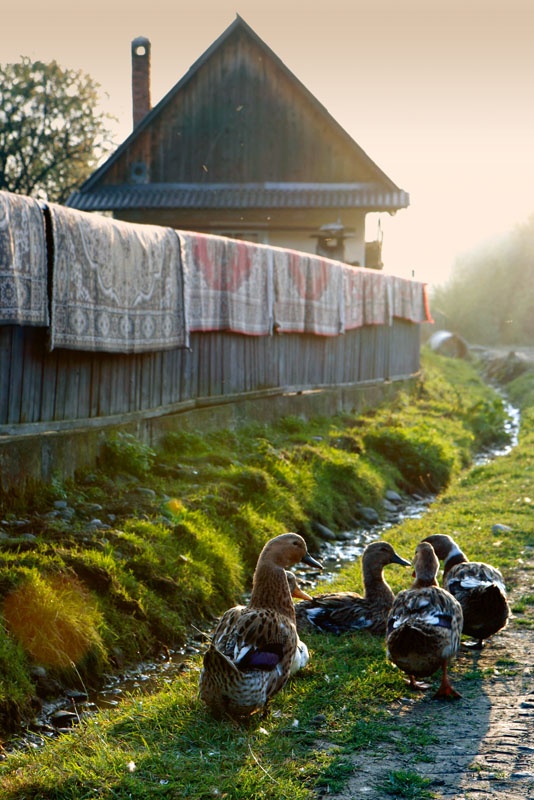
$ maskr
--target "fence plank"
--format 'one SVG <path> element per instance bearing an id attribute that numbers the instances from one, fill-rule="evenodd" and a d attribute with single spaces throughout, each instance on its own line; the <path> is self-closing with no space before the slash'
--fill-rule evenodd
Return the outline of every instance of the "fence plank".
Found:
<path id="1" fill-rule="evenodd" d="M 393 326 L 370 326 L 349 331 L 337 337 L 321 337 L 308 334 L 275 334 L 271 336 L 247 336 L 226 332 L 192 333 L 190 348 L 132 355 L 55 350 L 50 353 L 45 344 L 45 329 L 15 326 L 0 326 L 0 425 L 30 422 L 65 421 L 144 411 L 184 401 L 287 387 L 301 388 L 356 383 L 402 377 L 416 373 L 419 368 L 420 338 L 419 325 L 395 318 Z"/>
<path id="2" fill-rule="evenodd" d="M 11 333 L 11 346 L 9 354 L 10 362 L 10 374 L 8 400 L 7 417 L 8 424 L 21 421 L 21 401 L 24 369 L 24 356 L 25 328 L 17 326 L 12 326 Z"/>
<path id="3" fill-rule="evenodd" d="M 9 395 L 11 384 L 11 371 L 12 365 L 11 350 L 12 326 L 0 326 L 0 369 L 1 373 L 0 388 L 0 424 L 8 424 Z"/>

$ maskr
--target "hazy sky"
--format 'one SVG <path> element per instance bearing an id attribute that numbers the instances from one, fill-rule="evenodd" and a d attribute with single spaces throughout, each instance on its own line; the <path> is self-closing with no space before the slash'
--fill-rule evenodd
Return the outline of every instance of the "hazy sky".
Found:
<path id="1" fill-rule="evenodd" d="M 445 280 L 456 256 L 528 219 L 534 211 L 534 0 L 331 0 L 318 4 L 303 0 L 175 0 L 96 0 L 82 4 L 64 0 L 14 0 L 3 10 L 0 31 L 0 63 L 17 62 L 22 55 L 46 61 L 56 59 L 62 66 L 90 73 L 109 97 L 105 108 L 118 117 L 117 145 L 132 131 L 130 40 L 142 34 L 152 42 L 152 101 L 155 105 L 239 13 L 389 177 L 410 195 L 411 207 L 383 220 L 385 270 L 437 284 Z M 374 216 L 367 238 L 374 238 L 377 220 Z"/>

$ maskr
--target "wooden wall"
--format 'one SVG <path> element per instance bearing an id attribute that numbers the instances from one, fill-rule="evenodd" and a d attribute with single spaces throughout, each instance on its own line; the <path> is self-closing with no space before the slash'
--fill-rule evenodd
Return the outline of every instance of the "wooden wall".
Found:
<path id="1" fill-rule="evenodd" d="M 392 326 L 371 326 L 349 331 L 335 338 L 297 334 L 254 337 L 230 333 L 196 333 L 191 335 L 191 348 L 170 350 L 138 355 L 127 355 L 64 350 L 47 351 L 46 329 L 14 326 L 0 326 L 0 436 L 17 433 L 17 427 L 33 423 L 70 422 L 143 412 L 190 401 L 193 405 L 203 400 L 276 390 L 297 391 L 403 378 L 419 371 L 420 325 L 395 318 Z"/>

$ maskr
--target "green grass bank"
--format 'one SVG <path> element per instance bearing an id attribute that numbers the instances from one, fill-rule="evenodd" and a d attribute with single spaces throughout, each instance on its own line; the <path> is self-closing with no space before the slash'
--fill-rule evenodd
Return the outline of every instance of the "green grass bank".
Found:
<path id="1" fill-rule="evenodd" d="M 425 353 L 423 373 L 413 392 L 367 414 L 306 422 L 292 417 L 270 427 L 250 426 L 234 432 L 172 434 L 157 453 L 124 436 L 110 440 L 98 471 L 78 477 L 74 484 L 50 486 L 32 497 L 3 499 L 4 536 L 0 541 L 0 589 L 4 619 L 0 631 L 0 705 L 3 723 L 29 715 L 38 673 L 79 688 L 116 663 L 145 657 L 160 647 L 183 643 L 189 622 L 201 623 L 235 603 L 248 584 L 260 548 L 269 537 L 291 529 L 304 534 L 312 551 L 319 547 L 313 522 L 340 532 L 354 526 L 360 504 L 381 510 L 385 491 L 439 493 L 425 518 L 406 521 L 385 536 L 404 557 L 411 558 L 417 541 L 434 531 L 452 534 L 471 557 L 501 566 L 511 586 L 519 568 L 527 568 L 526 548 L 533 547 L 532 488 L 534 409 L 524 404 L 520 442 L 510 455 L 483 466 L 471 467 L 474 451 L 504 438 L 502 402 L 469 364 Z M 7 798 L 203 798 L 215 796 L 307 800 L 342 786 L 349 768 L 346 754 L 388 738 L 389 706 L 406 692 L 402 677 L 385 659 L 383 642 L 360 633 L 345 637 L 308 635 L 312 661 L 276 698 L 269 715 L 244 727 L 212 721 L 196 699 L 200 658 L 193 658 L 181 678 L 153 695 L 128 698 L 117 711 L 103 713 L 40 750 L 10 755 L 0 766 L 3 796 Z M 362 591 L 360 563 L 345 568 L 335 586 Z M 390 567 L 387 578 L 396 592 L 411 583 L 407 571 Z M 514 612 L 528 623 L 533 594 L 526 592 Z M 432 733 L 421 728 L 406 745 L 422 749 Z M 511 530 L 496 534 L 491 529 L 496 522 Z"/>

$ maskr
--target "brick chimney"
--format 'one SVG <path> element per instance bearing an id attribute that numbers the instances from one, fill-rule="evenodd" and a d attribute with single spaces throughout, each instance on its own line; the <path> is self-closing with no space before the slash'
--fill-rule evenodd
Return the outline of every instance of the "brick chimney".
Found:
<path id="1" fill-rule="evenodd" d="M 144 117 L 151 109 L 150 86 L 150 41 L 144 37 L 137 37 L 131 42 L 132 62 L 132 92 L 133 114 L 133 127 L 135 128 Z"/>

